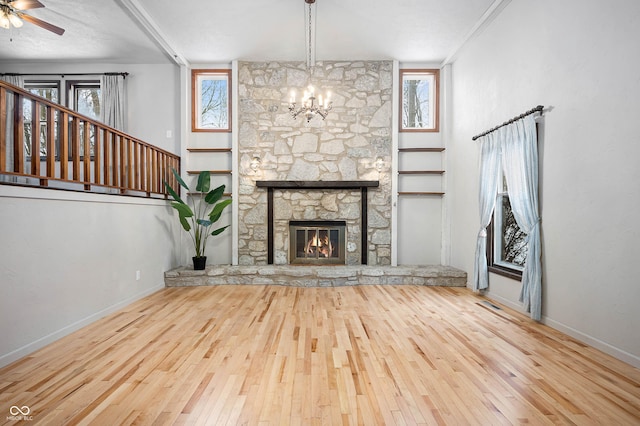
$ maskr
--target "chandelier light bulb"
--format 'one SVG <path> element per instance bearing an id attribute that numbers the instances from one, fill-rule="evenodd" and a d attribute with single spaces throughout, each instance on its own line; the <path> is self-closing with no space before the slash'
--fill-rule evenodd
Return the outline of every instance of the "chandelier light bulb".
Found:
<path id="1" fill-rule="evenodd" d="M 320 94 L 316 100 L 314 93 L 314 88 L 309 85 L 308 90 L 304 91 L 303 97 L 300 102 L 300 107 L 297 106 L 293 90 L 290 103 L 289 110 L 294 119 L 301 115 L 305 117 L 307 122 L 317 115 L 321 116 L 323 120 L 325 119 L 332 107 L 332 103 L 329 98 L 331 96 L 328 94 L 324 97 Z"/>

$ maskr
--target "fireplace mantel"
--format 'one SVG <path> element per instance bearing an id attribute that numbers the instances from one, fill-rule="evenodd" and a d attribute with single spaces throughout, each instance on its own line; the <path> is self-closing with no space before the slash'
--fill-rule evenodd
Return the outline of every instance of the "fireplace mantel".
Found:
<path id="1" fill-rule="evenodd" d="M 355 181 L 304 181 L 282 180 L 259 180 L 255 182 L 257 187 L 262 187 L 280 189 L 359 189 L 379 186 L 379 181 L 371 181 L 367 180 Z"/>
<path id="2" fill-rule="evenodd" d="M 274 230 L 273 197 L 273 189 L 284 190 L 351 190 L 356 189 L 361 191 L 361 225 L 362 229 L 361 250 L 361 265 L 367 265 L 367 241 L 368 219 L 367 208 L 368 188 L 372 187 L 374 188 L 379 187 L 379 181 L 360 180 L 358 181 L 302 181 L 280 180 L 259 180 L 255 182 L 257 187 L 267 188 L 267 249 L 267 263 L 272 265 L 274 260 L 273 235 Z"/>

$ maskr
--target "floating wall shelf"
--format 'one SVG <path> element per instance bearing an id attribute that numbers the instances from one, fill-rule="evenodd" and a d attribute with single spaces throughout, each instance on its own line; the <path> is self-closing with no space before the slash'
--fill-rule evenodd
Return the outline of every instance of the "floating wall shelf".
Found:
<path id="1" fill-rule="evenodd" d="M 398 154 L 407 153 L 441 153 L 446 149 L 442 147 L 416 147 L 414 148 L 398 148 Z M 398 170 L 398 175 L 442 175 L 446 172 L 443 170 Z M 398 196 L 440 196 L 444 195 L 444 192 L 436 191 L 398 191 Z"/>

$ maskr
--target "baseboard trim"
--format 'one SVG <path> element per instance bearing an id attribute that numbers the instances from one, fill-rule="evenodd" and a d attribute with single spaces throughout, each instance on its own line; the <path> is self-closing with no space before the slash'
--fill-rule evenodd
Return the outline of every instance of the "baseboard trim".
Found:
<path id="1" fill-rule="evenodd" d="M 620 360 L 629 364 L 640 369 L 640 357 L 625 351 L 608 343 L 566 325 L 543 315 L 540 322 L 571 337 L 576 339 Z M 487 299 L 491 299 L 519 312 L 527 314 L 523 309 L 521 305 L 494 295 L 486 295 Z"/>
<path id="2" fill-rule="evenodd" d="M 627 363 L 637 368 L 640 368 L 640 357 L 625 351 L 608 343 L 574 329 L 559 322 L 543 316 L 542 322 L 547 325 L 572 337 L 622 361 Z"/>
<path id="3" fill-rule="evenodd" d="M 8 365 L 63 337 L 72 333 L 110 314 L 119 310 L 136 301 L 165 288 L 164 283 L 163 284 L 147 289 L 113 305 L 107 307 L 91 315 L 51 333 L 23 346 L 6 354 L 0 355 L 0 368 Z"/>

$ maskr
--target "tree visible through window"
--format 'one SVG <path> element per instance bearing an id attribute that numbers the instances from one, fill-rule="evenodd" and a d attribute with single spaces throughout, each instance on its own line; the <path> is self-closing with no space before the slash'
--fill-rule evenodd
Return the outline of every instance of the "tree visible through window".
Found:
<path id="1" fill-rule="evenodd" d="M 31 93 L 44 98 L 52 102 L 60 103 L 59 81 L 25 81 L 25 89 Z M 32 145 L 32 124 L 33 113 L 31 100 L 25 99 L 23 104 L 24 118 L 24 141 L 25 153 L 28 157 L 32 155 L 31 149 Z M 39 135 L 35 136 L 39 138 L 40 156 L 47 156 L 46 140 L 47 128 L 46 107 L 41 105 L 40 109 L 39 119 L 40 123 L 35 129 L 39 129 Z M 59 115 L 55 114 L 54 118 L 56 123 Z M 57 125 L 55 131 L 57 137 Z"/>
<path id="2" fill-rule="evenodd" d="M 69 107 L 82 114 L 96 120 L 100 120 L 100 96 L 101 98 L 100 82 L 96 80 L 97 81 L 71 81 L 67 82 L 69 90 Z"/>
<path id="3" fill-rule="evenodd" d="M 101 88 L 99 80 L 79 80 L 77 81 L 67 81 L 67 88 L 69 107 L 73 109 L 79 113 L 95 120 L 101 120 Z M 95 142 L 95 130 L 94 126 L 89 126 L 89 135 L 90 155 L 93 155 Z M 85 126 L 80 126 L 79 130 L 80 134 L 79 136 L 80 140 L 84 139 Z M 84 156 L 84 145 L 80 144 L 80 155 Z"/>
<path id="4" fill-rule="evenodd" d="M 526 235 L 518 225 L 515 219 L 508 196 L 502 196 L 501 211 L 501 229 L 500 236 L 501 240 L 499 261 L 512 265 L 516 265 L 520 268 L 524 267 L 527 252 L 526 239 Z"/>
<path id="5" fill-rule="evenodd" d="M 490 271 L 517 279 L 521 279 L 522 274 L 527 256 L 527 236 L 517 223 L 511 207 L 506 181 L 503 176 L 502 181 L 502 190 L 497 194 L 496 204 L 489 231 L 487 248 L 488 266 Z"/>
<path id="6" fill-rule="evenodd" d="M 81 114 L 95 120 L 100 120 L 101 106 L 101 89 L 99 80 L 67 80 L 65 88 L 66 105 Z M 25 99 L 23 104 L 24 118 L 24 141 L 25 155 L 32 156 L 32 137 L 39 137 L 40 156 L 47 156 L 46 140 L 47 130 L 47 123 L 46 110 L 44 106 L 40 106 L 40 123 L 35 130 L 39 132 L 38 136 L 32 135 L 33 129 L 32 125 L 33 113 L 31 100 Z M 25 89 L 34 94 L 56 103 L 62 103 L 60 85 L 60 81 L 34 80 L 26 80 Z M 60 145 L 59 136 L 59 113 L 55 111 L 54 117 L 55 127 L 54 132 L 56 151 Z M 91 154 L 93 154 L 93 148 L 95 139 L 93 126 L 89 126 L 89 133 Z M 79 138 L 83 139 L 84 126 L 81 125 Z M 81 155 L 84 155 L 84 146 L 80 145 Z"/>
<path id="7" fill-rule="evenodd" d="M 192 70 L 192 131 L 230 131 L 230 70 Z"/>
<path id="8" fill-rule="evenodd" d="M 423 69 L 425 70 L 400 70 L 401 82 L 401 92 L 400 131 L 415 131 L 434 132 L 438 131 L 439 111 L 438 103 L 439 77 L 439 70 Z"/>

